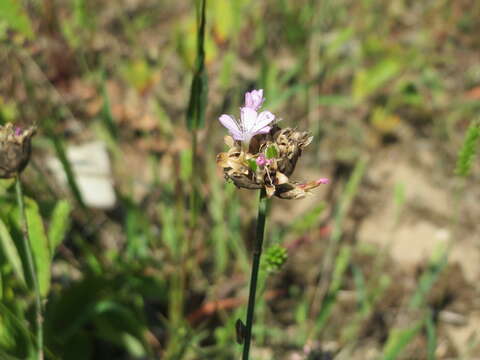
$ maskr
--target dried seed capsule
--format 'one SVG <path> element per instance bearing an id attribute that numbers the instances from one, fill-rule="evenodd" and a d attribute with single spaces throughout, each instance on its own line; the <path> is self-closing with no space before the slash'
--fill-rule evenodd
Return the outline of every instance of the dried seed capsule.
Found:
<path id="1" fill-rule="evenodd" d="M 36 126 L 31 126 L 25 129 L 13 126 L 10 122 L 4 126 L 0 126 L 0 178 L 11 178 L 22 171 L 28 163 L 31 152 L 31 138 L 36 133 Z"/>
<path id="2" fill-rule="evenodd" d="M 281 129 L 276 124 L 268 134 L 259 134 L 252 138 L 247 152 L 239 142 L 235 142 L 233 138 L 227 136 L 226 143 L 230 150 L 217 155 L 217 164 L 223 168 L 225 178 L 232 181 L 238 188 L 255 189 L 265 188 L 268 197 L 276 196 L 283 199 L 301 199 L 311 190 L 322 184 L 328 183 L 327 178 L 305 183 L 298 183 L 289 179 L 295 168 L 297 161 L 305 147 L 309 145 L 312 139 L 308 132 L 300 132 L 290 128 Z"/>

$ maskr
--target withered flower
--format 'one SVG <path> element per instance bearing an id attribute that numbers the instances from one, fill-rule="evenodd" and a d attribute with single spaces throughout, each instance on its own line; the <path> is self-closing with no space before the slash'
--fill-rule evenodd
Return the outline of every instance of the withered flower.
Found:
<path id="1" fill-rule="evenodd" d="M 276 196 L 285 199 L 301 199 L 311 190 L 322 184 L 327 184 L 329 179 L 323 178 L 313 182 L 301 183 L 290 180 L 298 159 L 301 155 L 303 150 L 310 144 L 313 138 L 309 133 L 300 131 L 290 128 L 281 129 L 278 125 L 270 123 L 266 124 L 262 122 L 262 125 L 267 127 L 249 137 L 236 136 L 236 130 L 227 125 L 225 120 L 227 115 L 221 115 L 220 121 L 230 132 L 234 136 L 225 136 L 225 142 L 230 149 L 217 155 L 217 164 L 222 167 L 227 180 L 231 180 L 238 188 L 259 189 L 265 188 L 268 197 Z M 254 90 L 246 96 L 246 105 L 241 110 L 242 114 L 247 109 L 251 110 L 253 105 L 249 103 L 253 101 L 250 94 L 261 94 L 255 101 L 256 109 L 263 102 L 261 90 Z"/>
<path id="2" fill-rule="evenodd" d="M 4 126 L 0 126 L 0 178 L 11 178 L 22 171 L 28 163 L 31 152 L 31 138 L 36 133 L 36 126 L 31 126 L 24 129 L 9 123 Z"/>

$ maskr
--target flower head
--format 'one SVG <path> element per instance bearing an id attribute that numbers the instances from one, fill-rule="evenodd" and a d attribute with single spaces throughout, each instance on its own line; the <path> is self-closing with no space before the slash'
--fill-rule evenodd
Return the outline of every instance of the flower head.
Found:
<path id="1" fill-rule="evenodd" d="M 255 189 L 265 189 L 267 196 L 270 197 L 274 195 L 283 199 L 301 199 L 311 190 L 323 184 L 328 184 L 329 180 L 325 177 L 314 181 L 301 183 L 291 180 L 290 177 L 296 166 L 297 161 L 305 148 L 309 145 L 313 138 L 308 132 L 304 132 L 289 128 L 281 129 L 277 124 L 273 124 L 275 117 L 270 111 L 257 112 L 263 102 L 263 90 L 255 90 L 245 95 L 245 105 L 241 110 L 241 117 L 239 122 L 231 116 L 223 114 L 218 120 L 229 130 L 232 137 L 226 135 L 225 142 L 229 148 L 228 152 L 223 152 L 217 155 L 217 164 L 222 167 L 226 179 L 231 180 L 238 188 Z M 244 146 L 237 141 L 247 142 L 248 146 Z"/>
<path id="2" fill-rule="evenodd" d="M 241 112 L 240 121 L 238 121 L 232 116 L 224 114 L 220 116 L 219 120 L 225 128 L 226 127 L 235 140 L 242 141 L 248 143 L 252 137 L 258 134 L 265 134 L 269 132 L 271 128 L 270 124 L 274 121 L 275 115 L 268 111 L 263 111 L 259 113 L 255 110 L 249 107 L 242 107 Z"/>
<path id="3" fill-rule="evenodd" d="M 251 92 L 247 92 L 245 95 L 245 107 L 250 108 L 256 111 L 259 109 L 265 100 L 265 98 L 263 98 L 263 89 L 259 89 L 261 90 L 252 90 Z"/>
<path id="4" fill-rule="evenodd" d="M 4 126 L 0 126 L 0 178 L 11 178 L 22 171 L 29 161 L 31 150 L 31 137 L 36 133 L 36 127 L 32 126 L 27 128 L 14 127 L 10 122 Z"/>

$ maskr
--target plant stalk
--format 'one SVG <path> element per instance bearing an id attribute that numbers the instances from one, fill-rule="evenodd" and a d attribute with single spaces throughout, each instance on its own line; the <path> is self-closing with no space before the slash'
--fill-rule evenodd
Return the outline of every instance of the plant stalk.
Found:
<path id="1" fill-rule="evenodd" d="M 251 275 L 249 295 L 246 321 L 244 345 L 242 360 L 248 360 L 251 340 L 253 322 L 254 318 L 254 311 L 259 269 L 263 243 L 268 199 L 267 200 L 265 189 L 262 189 L 260 193 L 256 232 L 256 236 L 253 254 L 252 270 Z"/>
<path id="2" fill-rule="evenodd" d="M 33 285 L 35 297 L 35 312 L 36 332 L 37 354 L 37 360 L 44 360 L 43 347 L 43 327 L 41 298 L 38 280 L 34 265 L 33 257 L 29 238 L 28 225 L 25 209 L 23 198 L 23 192 L 19 173 L 16 177 L 16 194 L 17 202 L 20 212 L 21 227 L 23 243 L 26 253 L 27 266 Z"/>

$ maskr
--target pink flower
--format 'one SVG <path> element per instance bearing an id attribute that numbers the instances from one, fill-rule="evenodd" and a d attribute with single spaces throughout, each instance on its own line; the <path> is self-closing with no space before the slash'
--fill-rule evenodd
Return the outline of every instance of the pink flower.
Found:
<path id="1" fill-rule="evenodd" d="M 327 178 L 321 178 L 317 180 L 316 183 L 320 185 L 321 184 L 329 184 L 330 180 Z"/>
<path id="2" fill-rule="evenodd" d="M 265 98 L 263 98 L 263 89 L 259 89 L 261 90 L 252 90 L 251 92 L 247 92 L 245 95 L 245 107 L 250 108 L 256 111 L 259 109 L 265 100 Z"/>
<path id="3" fill-rule="evenodd" d="M 238 121 L 232 116 L 224 114 L 220 116 L 219 120 L 223 126 L 227 128 L 235 140 L 242 141 L 248 143 L 252 137 L 258 134 L 265 134 L 269 132 L 271 128 L 269 125 L 274 121 L 275 115 L 268 111 L 264 111 L 260 113 L 249 107 L 243 107 L 241 110 L 241 114 L 240 121 Z"/>
<path id="4" fill-rule="evenodd" d="M 267 159 L 263 153 L 262 153 L 257 157 L 256 162 L 258 166 L 263 167 L 266 165 L 271 163 L 271 160 Z"/>

